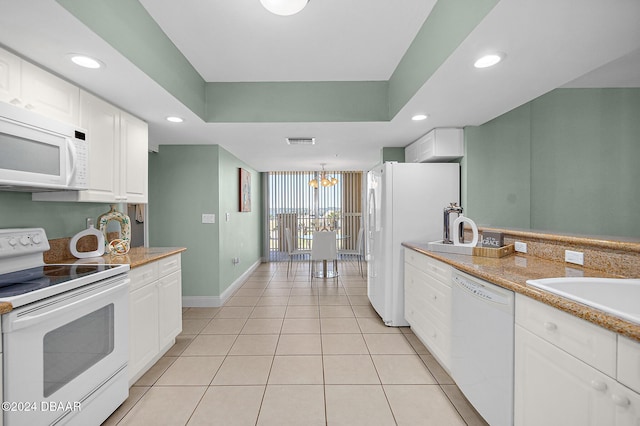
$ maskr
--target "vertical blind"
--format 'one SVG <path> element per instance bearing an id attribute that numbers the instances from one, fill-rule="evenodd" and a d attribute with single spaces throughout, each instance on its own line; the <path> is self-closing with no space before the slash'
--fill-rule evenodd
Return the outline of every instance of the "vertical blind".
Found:
<path id="1" fill-rule="evenodd" d="M 308 184 L 313 179 L 319 179 L 319 172 L 292 172 L 267 172 L 266 187 L 266 229 L 268 245 L 268 259 L 277 260 L 287 251 L 285 229 L 291 229 L 293 248 L 304 249 L 311 249 L 311 234 L 316 230 L 334 230 L 345 238 L 340 240 L 344 249 L 356 249 L 357 235 L 362 223 L 362 171 L 326 171 L 328 176 L 337 178 L 338 182 L 332 186 L 314 188 Z"/>

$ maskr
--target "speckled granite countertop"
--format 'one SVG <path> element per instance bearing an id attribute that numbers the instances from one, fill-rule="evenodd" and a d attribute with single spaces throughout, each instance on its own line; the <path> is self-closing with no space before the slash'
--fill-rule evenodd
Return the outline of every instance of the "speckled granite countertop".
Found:
<path id="1" fill-rule="evenodd" d="M 187 249 L 183 247 L 153 247 L 149 248 L 141 247 L 133 247 L 126 255 L 118 256 L 105 255 L 103 256 L 94 258 L 78 259 L 70 259 L 55 263 L 62 263 L 66 264 L 73 263 L 94 263 L 117 264 L 129 264 L 132 269 L 154 261 L 176 254 L 181 253 Z"/>
<path id="2" fill-rule="evenodd" d="M 10 312 L 13 308 L 13 306 L 8 302 L 0 302 L 0 314 L 4 314 Z"/>
<path id="3" fill-rule="evenodd" d="M 444 253 L 429 251 L 426 243 L 418 243 L 404 242 L 403 246 L 444 262 L 457 269 L 532 298 L 578 317 L 586 320 L 615 332 L 640 341 L 640 325 L 635 324 L 601 311 L 527 285 L 526 280 L 533 279 L 576 276 L 614 278 L 623 278 L 622 276 L 605 273 L 600 271 L 566 264 L 524 255 L 514 254 L 501 258 L 492 258 Z"/>

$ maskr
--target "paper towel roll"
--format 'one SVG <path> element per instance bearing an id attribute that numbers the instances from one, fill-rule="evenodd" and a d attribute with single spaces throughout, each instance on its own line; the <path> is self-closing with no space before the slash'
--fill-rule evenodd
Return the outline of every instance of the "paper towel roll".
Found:
<path id="1" fill-rule="evenodd" d="M 462 246 L 475 247 L 478 242 L 478 230 L 476 225 L 474 221 L 466 217 L 461 214 L 453 223 L 453 244 L 457 246 Z M 468 224 L 471 227 L 473 236 L 471 243 L 460 243 L 460 223 L 464 223 L 463 222 Z"/>

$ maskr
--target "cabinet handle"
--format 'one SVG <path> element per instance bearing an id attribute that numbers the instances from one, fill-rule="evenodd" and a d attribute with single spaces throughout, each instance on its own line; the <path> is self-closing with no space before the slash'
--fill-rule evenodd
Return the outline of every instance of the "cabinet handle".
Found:
<path id="1" fill-rule="evenodd" d="M 630 401 L 626 396 L 622 396 L 615 394 L 611 394 L 611 398 L 616 405 L 621 407 L 625 407 L 630 405 Z"/>
<path id="2" fill-rule="evenodd" d="M 592 380 L 591 383 L 591 387 L 596 390 L 602 392 L 606 391 L 607 390 L 607 386 L 606 383 L 596 380 Z"/>
<path id="3" fill-rule="evenodd" d="M 25 107 L 25 109 L 30 110 L 36 109 L 35 108 L 35 106 L 31 104 L 26 104 Z"/>
<path id="4" fill-rule="evenodd" d="M 14 105 L 18 105 L 22 103 L 22 102 L 19 98 L 15 98 L 11 100 L 10 103 Z"/>
<path id="5" fill-rule="evenodd" d="M 558 327 L 557 326 L 555 323 L 551 322 L 545 322 L 544 325 L 545 329 L 549 331 L 556 331 Z"/>

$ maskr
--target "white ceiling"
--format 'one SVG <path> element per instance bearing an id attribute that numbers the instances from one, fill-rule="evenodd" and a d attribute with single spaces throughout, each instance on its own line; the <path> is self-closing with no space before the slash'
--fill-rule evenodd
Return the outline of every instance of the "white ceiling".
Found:
<path id="1" fill-rule="evenodd" d="M 640 87 L 640 3 L 636 0 L 501 0 L 487 16 L 390 122 L 358 123 L 206 123 L 52 0 L 0 0 L 0 44 L 101 96 L 149 122 L 151 145 L 176 144 L 219 144 L 257 170 L 311 170 L 326 162 L 328 169 L 368 169 L 379 160 L 381 147 L 403 147 L 434 127 L 479 125 L 558 87 Z M 206 81 L 280 81 L 387 80 L 435 3 L 431 0 L 313 0 L 300 14 L 282 18 L 265 12 L 258 0 L 208 1 L 144 0 L 140 1 Z M 108 65 L 104 70 L 90 71 L 72 66 L 64 56 L 74 51 L 97 56 Z M 492 49 L 507 53 L 507 60 L 492 69 L 476 70 L 470 65 L 479 54 Z M 318 144 L 310 147 L 287 146 L 286 136 L 315 136 Z M 168 115 L 185 116 L 186 122 L 176 126 L 163 120 Z M 417 112 L 429 113 L 428 121 L 412 122 L 409 118 Z"/>
<path id="2" fill-rule="evenodd" d="M 365 81 L 388 80 L 434 5 L 436 0 L 403 0 L 399 3 L 387 0 L 313 0 L 298 15 L 285 17 L 272 14 L 262 7 L 258 0 L 211 1 L 193 0 L 139 0 L 147 11 L 206 81 L 235 82 L 268 81 Z"/>

